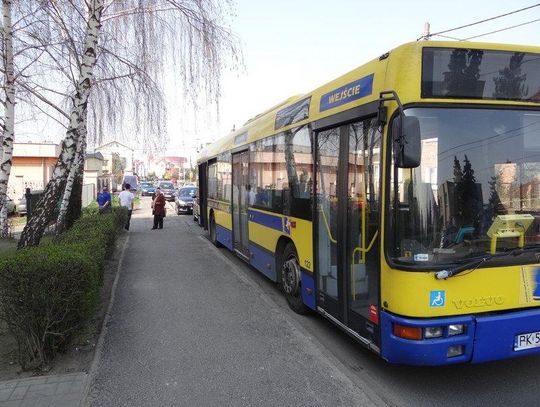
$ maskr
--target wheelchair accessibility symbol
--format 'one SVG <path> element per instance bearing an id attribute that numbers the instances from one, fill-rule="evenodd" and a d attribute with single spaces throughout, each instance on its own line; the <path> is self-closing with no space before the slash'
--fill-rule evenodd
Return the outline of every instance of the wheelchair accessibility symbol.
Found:
<path id="1" fill-rule="evenodd" d="M 431 291 L 430 294 L 430 307 L 441 307 L 445 305 L 445 291 Z"/>

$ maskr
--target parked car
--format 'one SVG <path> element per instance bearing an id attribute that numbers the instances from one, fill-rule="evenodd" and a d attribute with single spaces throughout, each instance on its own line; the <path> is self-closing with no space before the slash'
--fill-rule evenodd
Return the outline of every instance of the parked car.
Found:
<path id="1" fill-rule="evenodd" d="M 19 215 L 20 216 L 25 216 L 27 213 L 27 204 L 26 197 L 22 197 L 22 198 L 18 200 L 17 204 L 15 206 L 15 213 Z"/>
<path id="2" fill-rule="evenodd" d="M 185 213 L 192 213 L 193 209 L 193 197 L 197 195 L 197 187 L 193 186 L 187 186 L 189 187 L 184 187 L 178 190 L 175 201 L 176 203 L 176 210 L 178 215 Z"/>
<path id="3" fill-rule="evenodd" d="M 164 196 L 167 201 L 174 201 L 175 199 L 175 189 L 174 184 L 170 181 L 159 181 L 157 187 L 159 187 Z"/>
<path id="4" fill-rule="evenodd" d="M 140 185 L 140 191 L 142 196 L 153 195 L 155 192 L 155 188 L 156 190 L 154 183 L 150 182 L 142 182 Z"/>

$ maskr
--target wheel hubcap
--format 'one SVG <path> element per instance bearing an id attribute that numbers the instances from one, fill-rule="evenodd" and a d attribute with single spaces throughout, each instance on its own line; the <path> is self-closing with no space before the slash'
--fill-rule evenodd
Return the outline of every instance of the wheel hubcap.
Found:
<path id="1" fill-rule="evenodd" d="M 300 281 L 300 269 L 297 262 L 296 258 L 292 257 L 285 261 L 283 265 L 282 272 L 282 283 L 284 291 L 288 294 L 294 296 L 298 293 Z"/>

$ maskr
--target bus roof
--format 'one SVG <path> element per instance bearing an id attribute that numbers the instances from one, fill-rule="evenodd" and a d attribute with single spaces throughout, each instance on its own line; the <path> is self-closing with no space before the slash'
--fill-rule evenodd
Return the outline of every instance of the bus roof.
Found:
<path id="1" fill-rule="evenodd" d="M 540 54 L 540 47 L 504 44 L 473 42 L 443 41 L 419 41 L 404 44 L 368 62 L 306 94 L 293 96 L 248 120 L 243 126 L 215 142 L 202 151 L 198 158 L 198 162 L 204 162 L 226 151 L 237 149 L 259 139 L 267 137 L 295 127 L 321 119 L 379 99 L 379 92 L 392 89 L 397 92 L 403 104 L 414 101 L 423 102 L 435 101 L 440 103 L 441 99 L 431 99 L 421 98 L 420 93 L 422 58 L 422 50 L 427 47 L 438 48 L 453 48 L 508 51 Z M 481 103 L 508 104 L 508 101 L 490 100 L 482 100 Z M 512 104 L 535 105 L 540 103 L 528 101 L 512 101 Z M 305 108 L 306 118 L 294 116 Z M 463 99 L 460 103 L 478 103 L 478 100 Z M 454 97 L 450 102 L 457 103 Z M 294 119 L 287 122 L 293 115 Z M 283 119 L 280 115 L 286 116 L 291 114 Z"/>

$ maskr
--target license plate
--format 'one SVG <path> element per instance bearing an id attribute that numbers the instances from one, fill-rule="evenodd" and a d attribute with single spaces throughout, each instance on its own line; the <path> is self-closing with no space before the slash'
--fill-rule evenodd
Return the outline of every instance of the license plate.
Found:
<path id="1" fill-rule="evenodd" d="M 514 351 L 519 351 L 534 348 L 540 347 L 540 332 L 533 332 L 531 333 L 520 334 L 515 336 L 514 345 Z"/>

